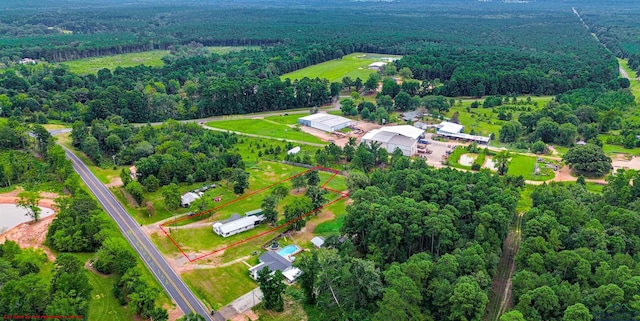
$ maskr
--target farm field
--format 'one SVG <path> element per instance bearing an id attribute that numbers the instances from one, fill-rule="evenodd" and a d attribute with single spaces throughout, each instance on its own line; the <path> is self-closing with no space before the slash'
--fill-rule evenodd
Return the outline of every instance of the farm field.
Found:
<path id="1" fill-rule="evenodd" d="M 360 78 L 365 82 L 369 75 L 378 71 L 368 69 L 368 65 L 374 62 L 379 61 L 385 57 L 399 58 L 402 56 L 364 53 L 355 53 L 341 57 L 343 58 L 325 62 L 311 66 L 292 72 L 282 75 L 280 79 L 301 79 L 305 77 L 312 78 L 325 78 L 332 82 L 340 81 L 347 76 L 353 79 Z"/>
<path id="2" fill-rule="evenodd" d="M 239 119 L 233 120 L 214 121 L 206 123 L 207 126 L 215 128 L 255 135 L 259 135 L 277 139 L 284 139 L 302 141 L 312 143 L 321 144 L 325 143 L 322 140 L 310 134 L 295 130 L 294 128 L 281 123 L 264 119 Z"/>
<path id="3" fill-rule="evenodd" d="M 112 70 L 119 66 L 123 68 L 137 66 L 143 64 L 150 67 L 157 67 L 165 65 L 161 58 L 169 54 L 169 50 L 155 50 L 150 51 L 114 55 L 101 57 L 87 58 L 67 61 L 60 64 L 69 66 L 69 71 L 78 74 L 88 74 L 95 73 L 104 68 Z M 220 47 L 206 47 L 210 53 L 225 54 L 233 51 L 237 51 L 245 49 L 259 49 L 259 47 L 229 47 L 224 46 Z"/>
<path id="4" fill-rule="evenodd" d="M 241 155 L 247 168 L 258 166 L 261 161 L 274 161 L 278 162 L 282 161 L 287 154 L 288 148 L 296 147 L 300 147 L 300 151 L 297 155 L 303 156 L 308 155 L 313 159 L 316 152 L 320 147 L 302 144 L 288 143 L 281 140 L 273 139 L 246 137 L 241 136 L 238 143 L 234 145 L 234 150 Z M 275 153 L 269 153 L 272 148 Z"/>

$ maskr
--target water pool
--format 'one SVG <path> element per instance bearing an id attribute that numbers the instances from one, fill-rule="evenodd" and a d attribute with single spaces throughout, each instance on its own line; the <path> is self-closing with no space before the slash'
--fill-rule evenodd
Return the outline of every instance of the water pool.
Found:
<path id="1" fill-rule="evenodd" d="M 297 252 L 301 250 L 297 245 L 289 245 L 276 252 L 281 256 L 287 258 L 292 254 Z"/>
<path id="2" fill-rule="evenodd" d="M 0 233 L 1 233 L 14 227 L 21 223 L 31 221 L 31 217 L 25 216 L 26 210 L 18 207 L 14 204 L 0 204 Z M 54 213 L 52 209 L 40 207 L 42 210 L 40 215 L 40 219 L 44 218 Z"/>

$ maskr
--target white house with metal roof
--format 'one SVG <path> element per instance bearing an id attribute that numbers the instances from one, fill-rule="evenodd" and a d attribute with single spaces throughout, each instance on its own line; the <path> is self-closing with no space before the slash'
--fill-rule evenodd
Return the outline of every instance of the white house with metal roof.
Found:
<path id="1" fill-rule="evenodd" d="M 188 192 L 181 196 L 181 205 L 184 207 L 188 207 L 192 203 L 201 197 L 197 194 L 192 192 Z"/>
<path id="2" fill-rule="evenodd" d="M 311 115 L 299 118 L 298 121 L 299 124 L 322 130 L 328 132 L 338 131 L 343 128 L 351 126 L 351 120 L 340 116 L 323 113 L 317 113 Z"/>
<path id="3" fill-rule="evenodd" d="M 217 222 L 213 224 L 213 231 L 217 234 L 221 236 L 226 237 L 240 233 L 254 228 L 264 221 L 265 219 L 263 215 L 256 215 L 246 216 L 242 217 L 236 214 L 229 219 L 224 221 Z"/>

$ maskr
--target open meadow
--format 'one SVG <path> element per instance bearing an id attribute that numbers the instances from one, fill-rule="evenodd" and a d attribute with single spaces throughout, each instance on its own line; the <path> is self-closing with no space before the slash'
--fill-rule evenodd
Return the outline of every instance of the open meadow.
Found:
<path id="1" fill-rule="evenodd" d="M 70 72 L 83 75 L 95 73 L 104 68 L 112 70 L 118 67 L 124 68 L 137 66 L 143 64 L 150 67 L 157 67 L 165 65 L 161 58 L 169 54 L 169 50 L 155 50 L 149 51 L 112 55 L 108 56 L 79 59 L 67 61 L 60 64 L 68 66 Z M 245 49 L 256 49 L 260 47 L 246 47 L 215 46 L 211 47 L 206 47 L 210 53 L 225 54 L 233 51 L 237 51 Z"/>
<path id="2" fill-rule="evenodd" d="M 361 78 L 364 82 L 369 75 L 378 71 L 368 69 L 368 65 L 374 62 L 379 61 L 386 57 L 393 58 L 399 58 L 402 56 L 364 53 L 355 53 L 344 56 L 340 59 L 333 60 L 314 65 L 282 75 L 280 79 L 300 79 L 307 77 L 312 79 L 318 77 L 327 79 L 331 82 L 341 81 L 345 77 L 349 77 L 352 79 Z"/>
<path id="3" fill-rule="evenodd" d="M 321 144 L 325 143 L 321 139 L 307 133 L 301 131 L 291 124 L 286 124 L 271 120 L 268 118 L 242 119 L 215 121 L 206 123 L 207 126 L 215 128 L 228 130 L 236 132 L 262 136 L 277 139 L 283 139 L 294 140 L 312 143 Z M 295 119 L 302 117 L 304 115 L 296 115 Z"/>

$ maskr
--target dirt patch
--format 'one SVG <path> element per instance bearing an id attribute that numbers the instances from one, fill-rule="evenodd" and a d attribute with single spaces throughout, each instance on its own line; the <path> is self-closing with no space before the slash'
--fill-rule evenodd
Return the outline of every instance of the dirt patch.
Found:
<path id="1" fill-rule="evenodd" d="M 107 186 L 108 188 L 113 187 L 119 187 L 123 186 L 123 183 L 121 178 L 119 177 L 113 177 L 110 182 L 104 186 Z"/>
<path id="2" fill-rule="evenodd" d="M 162 307 L 165 308 L 168 312 L 168 320 L 170 321 L 174 321 L 182 317 L 184 314 L 177 306 L 171 307 L 166 304 Z"/>
<path id="3" fill-rule="evenodd" d="M 571 170 L 568 166 L 564 166 L 554 173 L 557 175 L 554 177 L 553 181 L 576 181 L 578 178 L 571 175 Z"/>
<path id="4" fill-rule="evenodd" d="M 333 141 L 333 143 L 337 145 L 342 147 L 346 145 L 348 141 L 348 133 L 343 137 L 339 137 L 334 134 L 329 133 L 318 129 L 305 126 L 301 126 L 300 129 L 304 132 L 312 135 L 321 139 L 326 142 Z"/>
<path id="5" fill-rule="evenodd" d="M 470 166 L 474 163 L 477 156 L 472 154 L 468 154 L 468 153 L 466 154 L 462 154 L 460 157 L 458 162 L 462 165 L 465 166 Z"/>
<path id="6" fill-rule="evenodd" d="M 356 142 L 360 142 L 361 138 L 368 132 L 374 129 L 378 129 L 382 127 L 382 126 L 376 123 L 361 121 L 357 122 L 354 122 L 351 124 L 361 130 L 357 133 L 354 131 L 346 133 L 342 137 L 335 134 L 330 133 L 317 129 L 305 126 L 300 127 L 302 131 L 308 133 L 317 137 L 326 142 L 333 141 L 333 143 L 343 148 L 348 142 L 350 137 L 356 138 Z"/>
<path id="7" fill-rule="evenodd" d="M 493 171 L 496 171 L 497 169 L 496 165 L 492 158 L 492 157 L 487 156 L 485 162 L 485 163 L 483 166 L 483 168 L 486 168 Z"/>
<path id="8" fill-rule="evenodd" d="M 331 220 L 335 218 L 335 214 L 330 211 L 326 209 L 322 211 L 316 216 L 312 217 L 312 219 L 307 222 L 304 228 L 294 234 L 293 238 L 296 243 L 300 243 L 304 242 L 309 241 L 314 237 L 313 233 L 318 225 L 324 222 Z"/>
<path id="9" fill-rule="evenodd" d="M 258 320 L 259 318 L 259 316 L 252 310 L 250 310 L 243 313 L 239 314 L 238 314 L 234 316 L 229 320 L 233 321 L 243 321 L 252 320 L 250 321 Z"/>
<path id="10" fill-rule="evenodd" d="M 301 196 L 305 194 L 307 189 L 305 188 L 301 188 L 297 189 L 298 188 L 290 190 L 290 195 L 297 196 Z"/>

